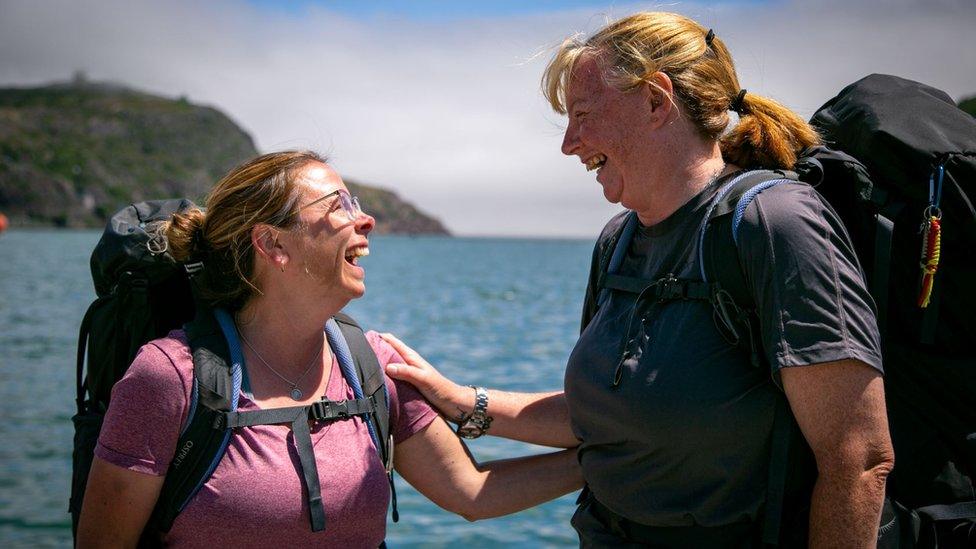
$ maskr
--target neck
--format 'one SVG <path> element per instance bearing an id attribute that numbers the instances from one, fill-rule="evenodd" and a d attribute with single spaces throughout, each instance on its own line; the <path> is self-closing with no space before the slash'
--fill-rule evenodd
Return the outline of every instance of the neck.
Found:
<path id="1" fill-rule="evenodd" d="M 634 208 L 642 225 L 651 226 L 663 221 L 718 178 L 735 170 L 735 167 L 724 162 L 718 142 L 701 140 L 692 130 L 683 132 L 676 127 L 671 135 L 663 138 L 655 149 L 656 154 L 648 155 L 649 165 L 641 169 L 643 176 L 639 181 L 644 184 Z"/>
<path id="2" fill-rule="evenodd" d="M 274 368 L 284 375 L 300 375 L 311 358 L 323 348 L 323 328 L 327 320 L 342 307 L 315 306 L 315 300 L 289 299 L 272 291 L 254 297 L 234 316 L 241 333 Z M 324 358 L 330 357 L 327 349 L 323 352 Z"/>

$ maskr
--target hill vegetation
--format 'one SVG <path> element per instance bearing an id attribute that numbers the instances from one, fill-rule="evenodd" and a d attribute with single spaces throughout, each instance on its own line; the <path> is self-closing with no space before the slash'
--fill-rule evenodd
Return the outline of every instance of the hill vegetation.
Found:
<path id="1" fill-rule="evenodd" d="M 972 116 L 976 117 L 976 95 L 970 97 L 961 99 L 958 105 L 961 109 L 968 113 Z"/>
<path id="2" fill-rule="evenodd" d="M 115 85 L 91 83 L 77 76 L 73 82 L 36 88 L 0 88 L 0 209 L 17 226 L 98 227 L 115 211 L 131 202 L 154 198 L 188 197 L 201 204 L 210 186 L 235 165 L 258 154 L 251 137 L 225 115 L 214 108 L 192 104 L 185 98 L 167 99 Z M 377 220 L 377 232 L 447 234 L 445 227 L 389 191 L 347 181 L 352 193 L 359 196 Z"/>

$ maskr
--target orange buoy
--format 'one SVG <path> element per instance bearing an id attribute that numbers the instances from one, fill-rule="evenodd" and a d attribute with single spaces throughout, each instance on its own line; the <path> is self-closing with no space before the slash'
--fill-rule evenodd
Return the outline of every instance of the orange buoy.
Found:
<path id="1" fill-rule="evenodd" d="M 4 214 L 0 213 L 0 233 L 4 232 L 8 227 L 9 225 L 9 220 Z"/>

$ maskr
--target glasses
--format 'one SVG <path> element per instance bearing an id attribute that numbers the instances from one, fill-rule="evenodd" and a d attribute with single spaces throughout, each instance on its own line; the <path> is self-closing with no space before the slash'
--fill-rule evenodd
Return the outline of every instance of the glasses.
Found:
<path id="1" fill-rule="evenodd" d="M 626 337 L 622 344 L 621 353 L 611 378 L 610 388 L 615 389 L 620 385 L 624 369 L 635 371 L 650 338 L 646 331 L 648 321 L 652 319 L 652 314 L 660 301 L 656 299 L 645 302 L 644 298 L 650 291 L 652 296 L 654 291 L 663 283 L 667 282 L 672 275 L 658 280 L 641 290 L 635 301 L 629 317 Z"/>
<path id="2" fill-rule="evenodd" d="M 344 189 L 337 189 L 337 190 L 327 194 L 319 198 L 300 208 L 299 212 L 337 195 L 339 199 L 339 203 L 349 221 L 354 221 L 363 215 L 358 198 L 352 196 Z"/>

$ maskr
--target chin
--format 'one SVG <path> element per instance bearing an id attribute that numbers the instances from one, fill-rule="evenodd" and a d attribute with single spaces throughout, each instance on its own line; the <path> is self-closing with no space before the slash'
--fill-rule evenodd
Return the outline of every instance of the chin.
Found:
<path id="1" fill-rule="evenodd" d="M 604 197 L 610 203 L 616 204 L 621 203 L 622 195 L 622 186 L 613 182 L 604 183 L 597 180 L 601 185 Z"/>
<path id="2" fill-rule="evenodd" d="M 621 193 L 607 186 L 603 186 L 603 194 L 606 200 L 610 203 L 614 204 L 621 203 Z"/>
<path id="3" fill-rule="evenodd" d="M 345 285 L 344 284 L 346 292 L 350 297 L 350 299 L 356 299 L 360 298 L 364 296 L 366 292 L 366 287 L 363 282 L 359 281 L 360 282 L 349 283 Z"/>

